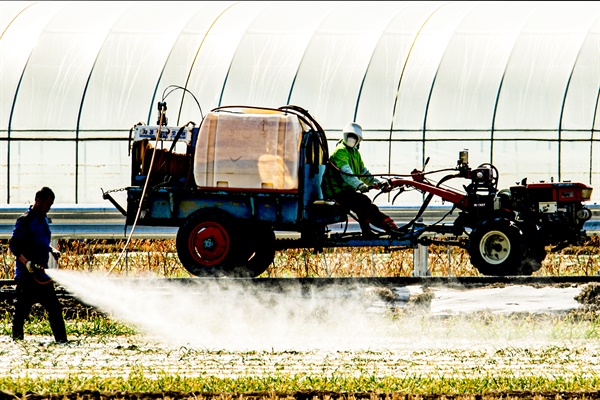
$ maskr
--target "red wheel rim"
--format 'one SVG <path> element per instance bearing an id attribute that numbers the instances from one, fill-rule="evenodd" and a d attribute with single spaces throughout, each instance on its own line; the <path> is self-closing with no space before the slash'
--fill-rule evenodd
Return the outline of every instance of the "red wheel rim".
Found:
<path id="1" fill-rule="evenodd" d="M 188 245 L 191 254 L 195 261 L 204 266 L 212 266 L 219 265 L 225 258 L 229 252 L 230 248 L 230 238 L 223 226 L 215 222 L 203 222 L 195 227 L 190 236 L 188 241 Z"/>

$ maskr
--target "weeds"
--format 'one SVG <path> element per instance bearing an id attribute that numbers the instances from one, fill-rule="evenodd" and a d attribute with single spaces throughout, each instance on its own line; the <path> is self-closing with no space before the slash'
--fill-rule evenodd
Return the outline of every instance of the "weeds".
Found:
<path id="1" fill-rule="evenodd" d="M 477 378 L 435 377 L 412 376 L 409 372 L 403 376 L 393 377 L 361 376 L 357 377 L 298 375 L 275 375 L 267 378 L 245 377 L 232 379 L 207 376 L 193 377 L 163 374 L 157 379 L 150 379 L 140 372 L 134 371 L 127 376 L 104 379 L 80 377 L 75 374 L 66 379 L 48 379 L 42 386 L 39 380 L 34 378 L 0 378 L 0 386 L 13 393 L 65 394 L 82 390 L 107 392 L 148 393 L 182 392 L 187 393 L 223 393 L 220 397 L 225 400 L 240 398 L 234 393 L 272 393 L 266 398 L 275 398 L 276 393 L 283 394 L 293 392 L 321 392 L 350 394 L 371 392 L 380 393 L 408 393 L 421 395 L 443 393 L 450 395 L 476 393 L 527 391 L 536 393 L 568 390 L 587 391 L 596 391 L 600 384 L 600 377 L 575 376 L 571 378 L 549 377 L 505 377 L 489 376 Z"/>
<path id="2" fill-rule="evenodd" d="M 65 323 L 66 331 L 69 336 L 84 337 L 92 336 L 97 337 L 107 337 L 132 335 L 136 334 L 135 328 L 108 317 L 95 316 L 90 318 L 66 319 Z M 42 335 L 51 336 L 52 333 L 48 319 L 43 315 L 40 316 L 33 314 L 25 325 L 24 330 L 26 335 Z M 7 312 L 0 317 L 0 335 L 10 336 L 12 332 L 12 315 Z"/>
<path id="3" fill-rule="evenodd" d="M 137 329 L 103 315 L 77 314 L 66 319 L 67 334 L 76 342 L 66 347 L 48 345 L 40 352 L 40 344 L 34 339 L 18 345 L 6 339 L 0 340 L 0 357 L 3 361 L 0 376 L 0 389 L 14 393 L 62 394 L 85 391 L 141 393 L 150 392 L 222 393 L 220 399 L 241 399 L 230 393 L 280 393 L 320 391 L 335 393 L 367 393 L 456 394 L 525 391 L 540 392 L 565 391 L 596 391 L 600 384 L 597 353 L 600 336 L 600 319 L 597 314 L 551 316 L 511 316 L 504 318 L 487 315 L 448 318 L 438 321 L 426 320 L 424 316 L 394 315 L 392 319 L 400 325 L 404 334 L 416 340 L 431 337 L 463 338 L 467 346 L 452 348 L 421 348 L 393 351 L 332 352 L 321 358 L 310 352 L 229 353 L 221 350 L 158 347 L 149 349 L 140 342 Z M 411 276 L 413 249 L 393 251 L 383 248 L 369 248 L 334 248 L 315 253 L 305 249 L 278 251 L 274 262 L 262 277 L 300 277 Z M 170 278 L 190 277 L 178 260 L 174 240 L 133 240 L 125 259 L 111 272 L 116 276 L 150 276 Z M 103 240 L 60 240 L 58 246 L 62 252 L 60 269 L 103 272 L 113 267 L 125 241 Z M 600 240 L 596 236 L 582 246 L 567 248 L 546 258 L 536 275 L 595 275 L 600 269 Z M 429 249 L 429 270 L 433 276 L 460 276 L 477 275 L 464 249 L 433 244 Z M 26 335 L 52 335 L 47 319 L 34 313 L 26 327 Z M 3 241 L 0 264 L 0 279 L 12 279 L 14 258 Z M 7 311 L 0 318 L 0 336 L 10 336 L 12 316 Z M 530 347 L 518 341 L 547 339 L 551 344 Z M 479 346 L 489 338 L 496 338 L 496 344 L 486 347 Z"/>
<path id="4" fill-rule="evenodd" d="M 320 252 L 314 252 L 309 249 L 290 249 L 277 252 L 273 264 L 261 277 L 360 277 L 383 276 L 396 277 L 411 276 L 413 269 L 413 249 L 391 250 L 381 247 L 364 247 L 352 248 L 342 247 L 340 248 L 327 248 Z M 134 277 L 149 276 L 169 278 L 191 277 L 179 261 L 174 240 L 162 240 L 138 239 L 131 242 L 125 255 L 110 273 L 116 276 L 129 276 Z M 124 245 L 125 240 L 60 240 L 58 246 L 62 253 L 59 268 L 68 270 L 106 272 L 114 266 Z M 600 270 L 600 237 L 591 237 L 583 246 L 570 246 L 557 253 L 549 253 L 542 264 L 542 268 L 533 274 L 539 276 L 590 276 L 598 274 Z M 440 245 L 431 245 L 428 249 L 428 258 L 429 270 L 432 276 L 475 276 L 480 273 L 471 265 L 468 253 L 462 248 Z M 0 279 L 12 279 L 14 264 L 14 256 L 8 250 L 7 244 L 3 241 L 1 256 Z"/>

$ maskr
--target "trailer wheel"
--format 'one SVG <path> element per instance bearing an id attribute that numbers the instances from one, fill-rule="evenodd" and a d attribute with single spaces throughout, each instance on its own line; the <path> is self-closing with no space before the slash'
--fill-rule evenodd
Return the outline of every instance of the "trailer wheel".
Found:
<path id="1" fill-rule="evenodd" d="M 232 274 L 239 277 L 257 277 L 269 268 L 274 259 L 275 253 L 275 233 L 270 227 L 261 225 L 251 224 L 244 229 L 243 237 L 239 239 L 240 243 L 239 266 L 233 269 Z"/>
<path id="2" fill-rule="evenodd" d="M 196 276 L 221 276 L 228 275 L 237 266 L 235 260 L 236 235 L 233 226 L 233 220 L 230 215 L 222 211 L 214 209 L 203 209 L 195 212 L 188 217 L 178 231 L 176 239 L 176 247 L 179 258 L 186 270 Z"/>
<path id="3" fill-rule="evenodd" d="M 517 275 L 530 275 L 534 271 L 526 261 L 526 249 L 525 240 L 522 232 L 514 222 L 503 218 L 498 218 L 491 220 L 485 221 L 474 229 L 471 233 L 469 242 L 468 251 L 471 258 L 471 264 L 477 268 L 482 275 L 494 275 L 498 276 Z"/>

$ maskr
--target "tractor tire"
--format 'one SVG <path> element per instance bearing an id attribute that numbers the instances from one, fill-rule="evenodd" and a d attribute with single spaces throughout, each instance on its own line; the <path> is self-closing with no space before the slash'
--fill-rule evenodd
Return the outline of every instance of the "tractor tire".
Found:
<path id="1" fill-rule="evenodd" d="M 201 277 L 208 277 L 229 276 L 235 270 L 240 267 L 237 262 L 237 254 L 238 240 L 234 226 L 234 218 L 229 214 L 217 209 L 202 209 L 192 213 L 178 230 L 176 238 L 176 247 L 179 258 L 185 269 L 193 275 Z"/>
<path id="2" fill-rule="evenodd" d="M 478 226 L 471 232 L 468 245 L 467 250 L 471 258 L 471 264 L 483 275 L 505 276 L 516 275 L 531 275 L 533 271 L 531 264 L 527 262 L 527 248 L 525 239 L 522 232 L 516 224 L 508 219 L 500 218 L 485 221 Z"/>
<path id="3" fill-rule="evenodd" d="M 275 242 L 276 238 L 274 232 L 270 227 L 256 224 L 249 224 L 243 231 L 243 237 L 239 238 L 240 245 L 239 262 L 240 266 L 233 269 L 230 274 L 239 277 L 257 277 L 269 268 L 274 259 L 275 253 Z"/>

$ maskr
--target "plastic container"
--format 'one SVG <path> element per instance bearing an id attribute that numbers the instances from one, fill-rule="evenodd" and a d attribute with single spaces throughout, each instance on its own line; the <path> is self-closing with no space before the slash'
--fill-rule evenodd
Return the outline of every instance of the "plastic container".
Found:
<path id="1" fill-rule="evenodd" d="M 264 113 L 247 113 L 220 111 L 207 114 L 201 125 L 197 139 L 194 160 L 194 178 L 198 187 L 219 188 L 232 188 L 294 190 L 298 190 L 298 168 L 299 148 L 302 135 L 302 126 L 296 116 L 278 112 Z"/>

